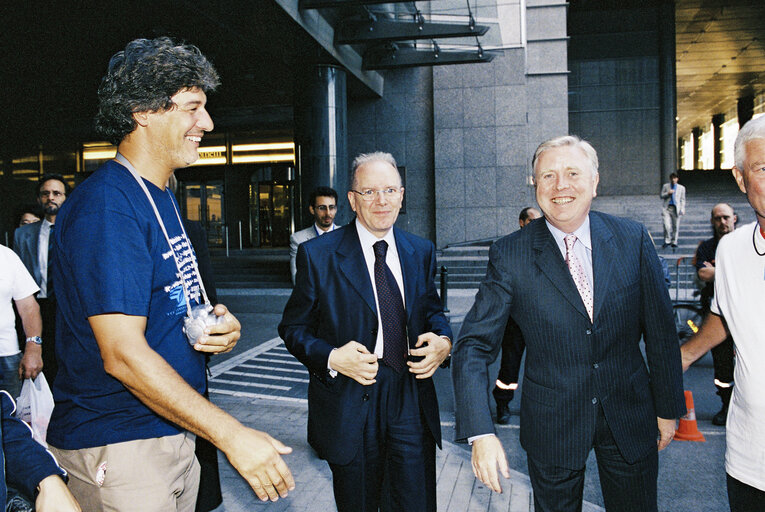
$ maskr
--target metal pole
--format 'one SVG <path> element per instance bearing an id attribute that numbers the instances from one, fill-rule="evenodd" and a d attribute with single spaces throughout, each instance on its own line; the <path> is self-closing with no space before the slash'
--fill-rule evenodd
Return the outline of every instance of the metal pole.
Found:
<path id="1" fill-rule="evenodd" d="M 229 255 L 229 244 L 228 229 L 227 225 L 224 225 L 223 227 L 226 244 L 226 256 L 228 259 Z"/>
<path id="2" fill-rule="evenodd" d="M 238 223 L 239 235 L 239 249 L 241 252 L 243 247 L 242 238 L 242 224 L 241 219 Z"/>
<path id="3" fill-rule="evenodd" d="M 448 294 L 447 290 L 448 284 L 448 270 L 446 266 L 441 266 L 440 272 L 441 270 L 440 294 L 444 312 L 447 313 L 449 312 L 448 305 Z"/>

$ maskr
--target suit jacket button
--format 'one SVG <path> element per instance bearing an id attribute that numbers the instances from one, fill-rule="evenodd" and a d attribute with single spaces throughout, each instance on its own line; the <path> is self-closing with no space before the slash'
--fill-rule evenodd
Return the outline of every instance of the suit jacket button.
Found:
<path id="1" fill-rule="evenodd" d="M 364 401 L 368 401 L 369 399 L 369 395 L 368 393 L 364 393 L 362 397 L 363 402 Z"/>
<path id="2" fill-rule="evenodd" d="M 591 335 L 592 334 L 592 330 L 591 329 L 587 329 L 586 332 L 587 335 Z"/>
<path id="3" fill-rule="evenodd" d="M 592 403 L 593 405 L 597 404 L 598 400 L 595 396 L 593 399 L 592 397 Z"/>
<path id="4" fill-rule="evenodd" d="M 594 369 L 598 369 L 599 368 L 599 364 L 598 363 L 594 363 L 593 366 Z"/>
<path id="5" fill-rule="evenodd" d="M 378 329 L 376 328 L 374 328 L 370 330 L 370 334 L 374 336 L 376 336 L 378 332 Z"/>

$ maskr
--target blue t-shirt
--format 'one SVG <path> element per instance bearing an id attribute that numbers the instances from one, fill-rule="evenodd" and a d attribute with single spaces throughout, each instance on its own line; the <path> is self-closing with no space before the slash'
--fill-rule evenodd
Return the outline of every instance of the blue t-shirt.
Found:
<path id="1" fill-rule="evenodd" d="M 173 249 L 178 256 L 192 296 L 192 307 L 199 302 L 199 280 L 193 269 L 193 251 L 179 224 L 174 195 L 144 180 L 158 208 L 173 246 L 171 250 L 144 192 L 126 168 L 114 161 L 108 161 L 73 191 L 59 212 L 54 233 L 55 253 L 52 270 L 58 301 L 56 347 L 59 370 L 52 387 L 55 404 L 47 435 L 47 442 L 60 449 L 79 449 L 132 440 L 174 435 L 182 431 L 179 427 L 165 420 L 144 405 L 117 380 L 106 373 L 98 346 L 88 320 L 90 316 L 113 313 L 147 317 L 145 336 L 150 347 L 166 360 L 199 393 L 205 388 L 204 355 L 191 347 L 182 331 L 186 308 L 182 284 L 172 254 Z"/>

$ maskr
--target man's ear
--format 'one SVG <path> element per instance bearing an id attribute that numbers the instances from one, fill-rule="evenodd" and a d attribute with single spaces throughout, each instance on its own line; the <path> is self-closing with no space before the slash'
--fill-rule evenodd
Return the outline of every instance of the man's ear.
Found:
<path id="1" fill-rule="evenodd" d="M 740 190 L 746 195 L 746 189 L 744 181 L 743 174 L 735 165 L 731 171 L 734 178 Z"/>
<path id="2" fill-rule="evenodd" d="M 149 117 L 150 113 L 148 112 L 135 112 L 131 115 L 137 124 L 145 128 L 148 124 Z"/>

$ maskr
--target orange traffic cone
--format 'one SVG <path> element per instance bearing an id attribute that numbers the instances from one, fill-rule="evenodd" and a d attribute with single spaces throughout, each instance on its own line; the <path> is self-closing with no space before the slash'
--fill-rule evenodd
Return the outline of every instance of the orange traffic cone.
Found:
<path id="1" fill-rule="evenodd" d="M 681 441 L 688 441 L 705 442 L 705 438 L 699 430 L 698 431 L 693 399 L 691 391 L 686 390 L 684 393 L 686 402 L 687 414 L 679 419 L 679 426 L 673 439 Z"/>

